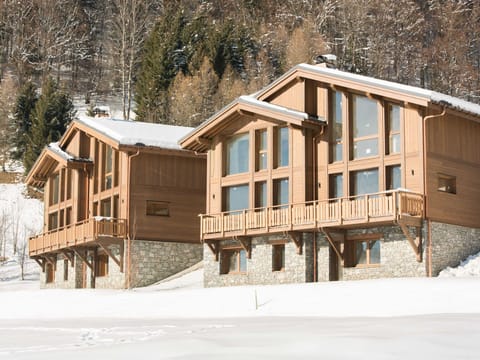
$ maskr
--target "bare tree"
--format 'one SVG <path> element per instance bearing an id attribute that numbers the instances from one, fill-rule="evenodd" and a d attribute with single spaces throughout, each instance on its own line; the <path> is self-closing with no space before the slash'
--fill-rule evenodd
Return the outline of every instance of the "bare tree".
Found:
<path id="1" fill-rule="evenodd" d="M 9 124 L 16 98 L 17 87 L 12 75 L 8 74 L 2 80 L 0 84 L 0 163 L 2 171 L 6 171 L 6 163 L 9 157 L 9 153 L 10 143 L 9 145 L 10 131 Z"/>
<path id="2" fill-rule="evenodd" d="M 28 239 L 24 239 L 19 243 L 17 255 L 17 260 L 20 267 L 21 273 L 21 280 L 24 280 L 25 276 L 25 269 L 26 261 L 27 263 L 29 257 L 28 254 Z"/>
<path id="3" fill-rule="evenodd" d="M 11 225 L 10 220 L 8 214 L 4 209 L 0 214 L 0 253 L 1 251 L 0 259 L 6 259 L 6 247 L 8 235 L 8 232 Z"/>
<path id="4" fill-rule="evenodd" d="M 133 75 L 140 58 L 139 54 L 147 33 L 157 15 L 161 4 L 161 0 L 112 0 L 111 5 L 110 35 L 113 59 L 117 59 L 116 69 L 120 76 L 120 82 L 122 97 L 122 103 L 123 117 L 125 120 L 129 119 L 132 108 L 133 94 Z"/>

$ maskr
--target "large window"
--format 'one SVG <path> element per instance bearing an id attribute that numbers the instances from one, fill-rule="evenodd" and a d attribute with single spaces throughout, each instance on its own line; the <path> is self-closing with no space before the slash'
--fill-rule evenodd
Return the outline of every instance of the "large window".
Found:
<path id="1" fill-rule="evenodd" d="M 387 166 L 386 169 L 386 189 L 389 190 L 394 190 L 400 188 L 401 188 L 401 169 L 400 165 L 397 165 L 393 166 Z"/>
<path id="2" fill-rule="evenodd" d="M 245 133 L 233 137 L 227 141 L 226 146 L 226 175 L 230 175 L 234 174 L 247 172 L 249 169 L 249 134 Z"/>
<path id="3" fill-rule="evenodd" d="M 289 165 L 289 129 L 286 127 L 279 127 L 276 132 L 276 167 L 283 167 Z"/>
<path id="4" fill-rule="evenodd" d="M 331 115 L 330 120 L 331 128 L 330 151 L 330 158 L 332 162 L 342 161 L 343 157 L 343 145 L 342 141 L 343 133 L 343 125 L 342 104 L 342 100 L 343 94 L 337 91 L 332 93 L 330 104 L 330 109 Z"/>
<path id="5" fill-rule="evenodd" d="M 285 205 L 289 203 L 289 179 L 287 178 L 281 178 L 283 179 L 278 179 L 274 180 L 273 185 L 274 183 L 274 204 L 272 205 Z"/>
<path id="6" fill-rule="evenodd" d="M 351 172 L 350 187 L 350 196 L 361 195 L 375 193 L 379 192 L 379 184 L 378 171 L 377 167 L 372 169 L 369 169 Z"/>
<path id="7" fill-rule="evenodd" d="M 223 188 L 223 211 L 233 211 L 247 209 L 249 208 L 249 186 L 245 184 L 246 185 L 239 185 L 228 187 Z"/>
<path id="8" fill-rule="evenodd" d="M 386 104 L 386 138 L 387 144 L 386 146 L 387 154 L 394 154 L 400 152 L 400 106 L 392 104 Z"/>
<path id="9" fill-rule="evenodd" d="M 353 159 L 356 159 L 378 155 L 378 106 L 377 101 L 363 96 L 354 95 L 352 98 L 352 106 L 353 110 L 352 115 L 352 142 L 353 150 L 352 155 Z"/>
<path id="10" fill-rule="evenodd" d="M 274 244 L 276 245 L 272 245 L 272 271 L 284 271 L 285 267 L 285 244 Z"/>
<path id="11" fill-rule="evenodd" d="M 100 214 L 100 215 L 105 217 L 109 217 L 112 215 L 111 208 L 111 199 L 109 198 L 107 199 L 101 200 L 100 207 L 101 205 Z"/>
<path id="12" fill-rule="evenodd" d="M 247 263 L 246 250 L 239 248 L 233 249 L 226 249 L 222 250 L 222 253 L 220 265 L 220 274 L 237 274 L 246 273 L 247 269 Z"/>
<path id="13" fill-rule="evenodd" d="M 380 240 L 368 240 L 366 241 L 355 241 L 355 264 L 358 266 L 372 265 L 376 265 L 380 264 Z"/>
<path id="14" fill-rule="evenodd" d="M 256 149 L 257 153 L 256 164 L 256 170 L 263 170 L 267 169 L 267 160 L 268 156 L 267 151 L 267 131 L 268 130 L 264 129 L 256 132 Z"/>

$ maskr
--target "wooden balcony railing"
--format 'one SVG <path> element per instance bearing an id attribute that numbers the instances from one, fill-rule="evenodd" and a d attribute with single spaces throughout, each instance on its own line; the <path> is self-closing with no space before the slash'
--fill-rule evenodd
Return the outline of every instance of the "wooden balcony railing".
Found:
<path id="1" fill-rule="evenodd" d="M 53 251 L 98 240 L 99 237 L 104 237 L 126 238 L 126 219 L 120 219 L 102 218 L 98 217 L 89 219 L 44 233 L 40 234 L 29 239 L 29 255 L 32 256 L 41 254 L 46 252 Z"/>
<path id="2" fill-rule="evenodd" d="M 343 226 L 394 221 L 404 217 L 423 218 L 424 200 L 423 195 L 403 190 L 391 190 L 386 192 L 318 201 L 251 209 L 213 214 L 201 214 L 201 238 L 221 238 L 232 235 L 243 235 L 265 233 L 280 231 L 313 229 L 322 227 Z"/>

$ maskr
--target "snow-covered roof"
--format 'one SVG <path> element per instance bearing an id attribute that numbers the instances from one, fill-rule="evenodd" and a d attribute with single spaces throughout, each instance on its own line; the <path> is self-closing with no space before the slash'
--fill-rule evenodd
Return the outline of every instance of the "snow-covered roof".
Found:
<path id="1" fill-rule="evenodd" d="M 238 102 L 241 103 L 255 106 L 269 110 L 275 112 L 281 113 L 285 115 L 295 117 L 306 120 L 309 119 L 309 115 L 304 112 L 298 111 L 281 106 L 273 104 L 263 101 L 257 99 L 251 96 L 241 96 L 238 98 Z"/>
<path id="2" fill-rule="evenodd" d="M 66 161 L 74 161 L 91 162 L 91 160 L 77 157 L 74 156 L 61 149 L 59 145 L 59 142 L 54 142 L 47 145 L 47 148 L 59 156 Z"/>
<path id="3" fill-rule="evenodd" d="M 177 144 L 178 140 L 190 132 L 193 128 L 187 127 L 158 124 L 135 121 L 129 121 L 107 118 L 93 118 L 85 116 L 81 116 L 74 121 L 84 125 L 108 137 L 120 145 L 124 145 L 156 147 L 167 149 L 181 150 L 181 147 Z"/>
<path id="4" fill-rule="evenodd" d="M 404 94 L 422 98 L 433 103 L 444 105 L 453 109 L 469 113 L 480 117 L 480 105 L 476 104 L 454 97 L 430 90 L 412 86 L 374 78 L 342 71 L 335 69 L 306 64 L 299 64 L 290 71 L 256 94 L 257 97 L 280 82 L 293 71 L 297 69 L 306 71 L 322 75 L 327 75 L 341 79 L 351 81 L 368 86 L 371 86 L 393 91 L 399 92 Z"/>

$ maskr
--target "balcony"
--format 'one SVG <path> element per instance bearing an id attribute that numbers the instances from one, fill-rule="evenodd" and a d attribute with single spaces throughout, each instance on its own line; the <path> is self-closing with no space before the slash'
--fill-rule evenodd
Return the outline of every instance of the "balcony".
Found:
<path id="1" fill-rule="evenodd" d="M 420 226 L 424 211 L 424 199 L 423 195 L 403 190 L 393 190 L 384 192 L 351 197 L 301 203 L 235 211 L 216 214 L 201 214 L 201 236 L 202 240 L 220 239 L 233 236 L 259 235 L 287 231 L 305 231 L 328 227 L 345 228 L 360 226 L 369 226 L 393 223 L 401 220 L 410 225 Z"/>
<path id="2" fill-rule="evenodd" d="M 96 241 L 102 238 L 118 238 L 122 239 L 126 237 L 126 219 L 121 219 L 99 218 L 92 218 L 35 236 L 29 239 L 29 255 L 33 256 L 48 252 L 64 249 L 74 246 L 83 245 Z"/>

